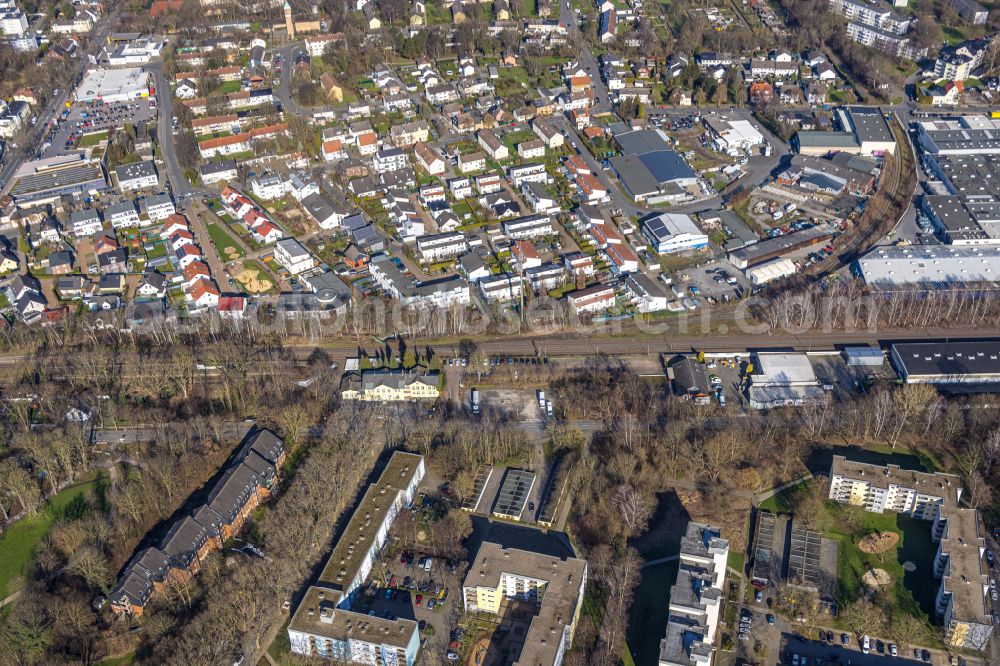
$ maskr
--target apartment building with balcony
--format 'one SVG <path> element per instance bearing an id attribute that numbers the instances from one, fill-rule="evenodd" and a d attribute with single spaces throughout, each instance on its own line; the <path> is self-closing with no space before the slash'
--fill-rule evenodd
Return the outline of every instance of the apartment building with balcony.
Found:
<path id="1" fill-rule="evenodd" d="M 960 478 L 954 475 L 941 473 L 929 473 L 902 469 L 897 465 L 882 466 L 848 460 L 843 456 L 834 456 L 830 474 L 830 487 L 829 498 L 840 503 L 862 506 L 866 511 L 877 513 L 893 512 L 907 514 L 922 520 L 933 520 L 946 502 L 956 506 L 962 491 Z"/>
<path id="2" fill-rule="evenodd" d="M 317 581 L 307 591 L 295 610 L 287 629 L 292 653 L 344 662 L 376 665 L 413 666 L 420 647 L 417 623 L 406 619 L 389 620 L 356 611 L 352 608 L 396 517 L 404 507 L 410 505 L 425 471 L 423 457 L 396 450 L 376 481 L 369 486 L 337 541 Z"/>
<path id="3" fill-rule="evenodd" d="M 902 35 L 908 31 L 912 22 L 910 18 L 897 13 L 889 6 L 880 2 L 866 2 L 862 0 L 830 0 L 829 7 L 830 11 L 840 15 L 853 22 L 878 29 L 885 32 Z"/>
<path id="4" fill-rule="evenodd" d="M 588 571 L 587 562 L 565 551 L 559 552 L 548 548 L 532 550 L 494 542 L 489 537 L 481 545 L 463 582 L 463 603 L 466 611 L 503 615 L 511 602 L 534 603 L 535 609 L 518 655 L 511 655 L 513 663 L 547 666 L 559 666 L 571 645 L 581 610 Z"/>
<path id="5" fill-rule="evenodd" d="M 980 534 L 980 520 L 976 510 L 960 506 L 962 490 L 960 477 L 950 474 L 904 470 L 895 465 L 883 466 L 847 460 L 844 456 L 834 456 L 830 474 L 831 484 L 829 498 L 837 502 L 864 507 L 866 511 L 881 513 L 888 511 L 905 514 L 921 520 L 933 521 L 930 538 L 938 544 L 933 569 L 934 577 L 940 579 L 936 600 L 936 614 L 945 629 L 945 641 L 950 647 L 983 651 L 989 639 L 993 625 L 989 595 L 988 577 L 983 564 L 985 541 Z"/>
<path id="6" fill-rule="evenodd" d="M 729 551 L 729 541 L 721 538 L 719 528 L 697 523 L 689 523 L 681 543 L 678 572 L 675 584 L 671 587 L 667 628 L 660 645 L 658 664 L 662 666 L 706 666 L 712 662 L 720 615 L 724 602 L 723 588 Z"/>

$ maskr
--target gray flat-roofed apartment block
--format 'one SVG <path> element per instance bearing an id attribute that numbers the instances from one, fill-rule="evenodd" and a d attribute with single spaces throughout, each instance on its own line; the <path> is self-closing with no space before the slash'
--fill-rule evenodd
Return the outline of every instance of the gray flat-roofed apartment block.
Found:
<path id="1" fill-rule="evenodd" d="M 493 508 L 493 515 L 503 518 L 519 520 L 524 509 L 536 478 L 535 474 L 530 471 L 510 468 L 506 471 L 503 482 Z"/>
<path id="2" fill-rule="evenodd" d="M 906 383 L 926 383 L 943 385 L 954 384 L 991 384 L 995 390 L 1000 383 L 1000 341 L 970 342 L 939 342 L 924 343 L 898 343 L 891 346 L 890 357 L 894 367 Z"/>

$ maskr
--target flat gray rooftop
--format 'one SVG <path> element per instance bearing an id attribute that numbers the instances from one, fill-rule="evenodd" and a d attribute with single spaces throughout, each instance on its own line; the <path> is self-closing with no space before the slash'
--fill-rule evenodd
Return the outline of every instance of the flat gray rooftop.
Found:
<path id="1" fill-rule="evenodd" d="M 500 517 L 519 519 L 527 502 L 530 492 L 535 481 L 535 474 L 531 471 L 515 469 L 508 469 L 505 474 L 503 482 L 493 508 L 493 514 Z"/>

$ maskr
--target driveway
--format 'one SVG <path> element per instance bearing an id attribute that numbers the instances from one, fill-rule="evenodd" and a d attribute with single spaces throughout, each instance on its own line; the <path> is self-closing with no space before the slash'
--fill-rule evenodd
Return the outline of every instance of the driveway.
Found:
<path id="1" fill-rule="evenodd" d="M 224 264 L 219 255 L 219 250 L 215 247 L 203 218 L 203 212 L 199 209 L 201 204 L 196 204 L 184 210 L 191 224 L 192 231 L 198 244 L 202 248 L 204 257 L 214 278 L 222 291 L 225 291 L 227 274 Z"/>

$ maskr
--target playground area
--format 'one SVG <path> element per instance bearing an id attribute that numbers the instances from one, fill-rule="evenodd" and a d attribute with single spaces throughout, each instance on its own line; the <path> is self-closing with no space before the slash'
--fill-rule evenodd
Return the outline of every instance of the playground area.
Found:
<path id="1" fill-rule="evenodd" d="M 274 287 L 274 283 L 264 270 L 264 269 L 251 262 L 244 264 L 241 270 L 233 275 L 234 279 L 250 294 L 259 294 L 271 291 Z"/>

